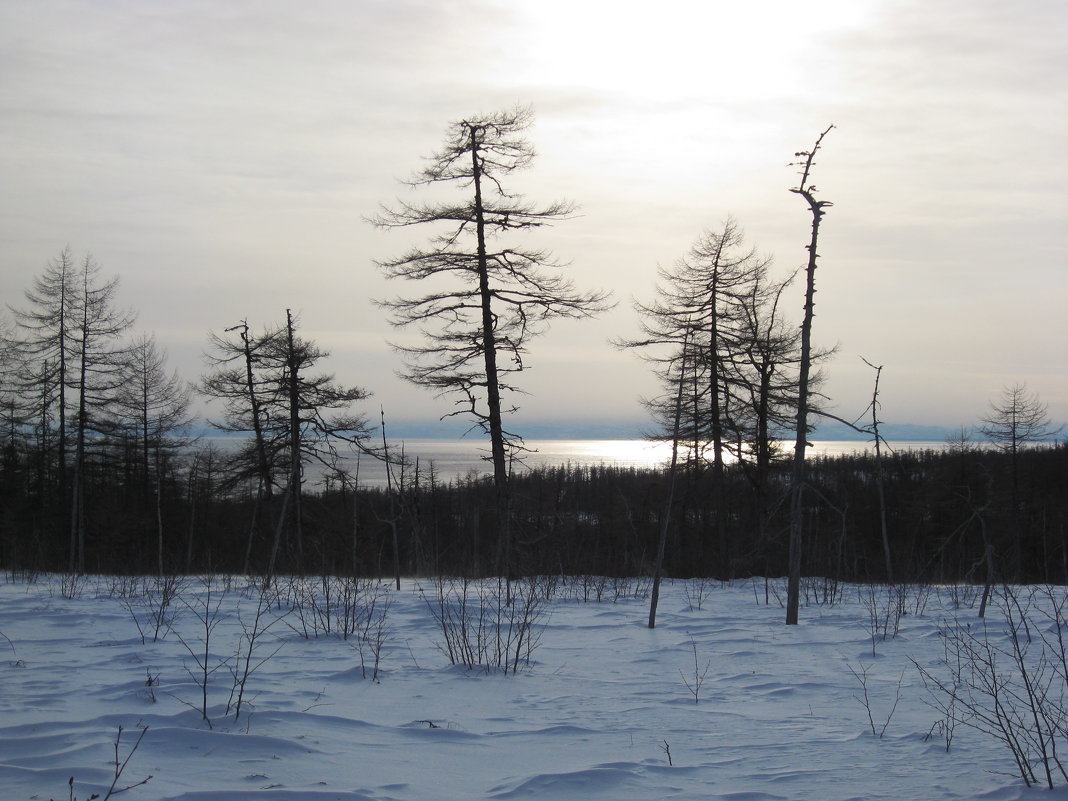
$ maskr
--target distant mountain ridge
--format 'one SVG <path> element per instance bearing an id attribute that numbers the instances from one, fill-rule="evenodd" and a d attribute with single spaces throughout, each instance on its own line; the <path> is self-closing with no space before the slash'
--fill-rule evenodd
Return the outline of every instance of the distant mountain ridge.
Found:
<path id="1" fill-rule="evenodd" d="M 888 441 L 935 441 L 942 442 L 953 436 L 959 436 L 960 428 L 905 423 L 901 424 L 886 423 L 879 426 L 881 438 Z M 861 441 L 873 439 L 871 435 L 859 432 L 842 423 L 828 422 L 819 424 L 811 435 L 810 439 L 822 440 Z M 976 432 L 972 432 L 973 439 L 983 438 Z"/>
<path id="2" fill-rule="evenodd" d="M 513 422 L 510 428 L 529 440 L 546 439 L 626 440 L 643 438 L 655 428 L 650 421 L 620 420 L 607 419 L 598 421 L 580 420 L 536 421 Z M 387 419 L 387 433 L 390 438 L 448 439 L 480 436 L 477 430 L 472 431 L 470 424 L 455 419 L 443 420 L 401 420 L 390 423 Z M 913 424 L 885 424 L 880 426 L 882 438 L 892 441 L 943 441 L 959 432 L 959 428 Z M 863 441 L 872 438 L 841 423 L 832 422 L 819 425 L 809 437 L 814 440 Z M 792 439 L 791 433 L 785 433 L 783 439 Z"/>

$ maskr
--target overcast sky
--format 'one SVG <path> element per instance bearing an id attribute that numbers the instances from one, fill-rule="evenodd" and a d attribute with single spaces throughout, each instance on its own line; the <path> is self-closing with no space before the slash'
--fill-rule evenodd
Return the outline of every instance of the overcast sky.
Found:
<path id="1" fill-rule="evenodd" d="M 385 340 L 394 335 L 371 300 L 411 290 L 382 282 L 374 265 L 429 233 L 376 231 L 364 221 L 382 203 L 412 196 L 402 184 L 441 143 L 446 123 L 475 113 L 531 103 L 537 119 L 529 134 L 539 158 L 516 183 L 532 201 L 574 200 L 581 214 L 539 234 L 539 242 L 569 264 L 578 286 L 612 288 L 620 305 L 594 322 L 563 322 L 532 345 L 522 419 L 643 420 L 639 397 L 656 392 L 646 365 L 607 341 L 637 331 L 632 298 L 651 299 L 657 265 L 674 263 L 700 233 L 732 216 L 782 275 L 804 263 L 810 219 L 788 162 L 832 122 L 813 180 L 830 207 L 823 225 L 814 336 L 821 345 L 839 345 L 826 388 L 841 417 L 859 416 L 869 399 L 873 374 L 860 357 L 883 366 L 883 418 L 890 423 L 973 425 L 1004 386 L 1023 381 L 1049 404 L 1052 418 L 1068 422 L 1068 69 L 1068 15 L 1063 0 L 886 0 L 611 3 L 576 0 L 339 0 L 310 2 L 126 0 L 0 0 L 0 301 L 17 307 L 30 280 L 67 245 L 121 278 L 121 301 L 139 312 L 138 329 L 154 333 L 184 377 L 199 377 L 207 335 L 246 319 L 256 327 L 284 320 L 286 307 L 300 313 L 304 334 L 334 353 L 328 366 L 344 382 L 364 386 L 392 419 L 434 419 L 452 407 L 393 377 L 399 363 Z M 803 302 L 800 284 L 786 306 L 800 320 Z"/>

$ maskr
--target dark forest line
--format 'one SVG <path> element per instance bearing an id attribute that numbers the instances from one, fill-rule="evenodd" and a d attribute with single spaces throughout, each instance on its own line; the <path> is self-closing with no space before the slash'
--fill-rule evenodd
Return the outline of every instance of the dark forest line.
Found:
<path id="1" fill-rule="evenodd" d="M 165 465 L 158 482 L 138 473 L 138 455 L 120 447 L 95 452 L 84 475 L 85 572 L 127 574 L 179 573 L 266 573 L 274 553 L 274 573 L 380 576 L 491 575 L 499 562 L 493 481 L 475 477 L 444 483 L 436 480 L 432 468 L 405 472 L 391 492 L 335 481 L 304 494 L 295 526 L 282 496 L 258 501 L 253 484 L 229 485 L 212 465 L 211 451 Z M 958 442 L 943 450 L 882 454 L 882 506 L 879 491 L 880 465 L 871 453 L 810 459 L 804 506 L 807 545 L 803 573 L 849 581 L 970 582 L 1000 581 L 1068 583 L 1068 446 L 1064 443 L 1009 452 Z M 510 526 L 514 573 L 625 576 L 651 575 L 669 481 L 668 470 L 599 466 L 536 468 L 513 476 Z M 724 470 L 722 492 L 713 492 L 714 472 L 690 462 L 678 474 L 668 529 L 666 576 L 731 578 L 784 575 L 787 568 L 789 465 L 776 461 L 766 481 L 755 484 L 745 462 Z M 69 504 L 34 453 L 8 444 L 0 464 L 0 570 L 61 572 L 69 569 L 71 526 Z M 881 510 L 885 510 L 889 563 L 886 558 Z"/>

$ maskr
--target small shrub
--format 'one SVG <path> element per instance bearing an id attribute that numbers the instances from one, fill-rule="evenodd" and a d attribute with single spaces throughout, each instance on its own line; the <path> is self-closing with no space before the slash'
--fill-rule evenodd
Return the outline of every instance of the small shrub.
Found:
<path id="1" fill-rule="evenodd" d="M 459 664 L 471 668 L 481 666 L 487 670 L 498 669 L 507 674 L 515 674 L 521 666 L 529 666 L 543 630 L 545 591 L 539 578 L 531 577 L 512 582 L 503 581 L 475 582 L 469 579 L 441 577 L 435 580 L 433 593 L 428 595 L 421 587 L 420 592 L 442 635 L 438 647 L 454 665 Z"/>

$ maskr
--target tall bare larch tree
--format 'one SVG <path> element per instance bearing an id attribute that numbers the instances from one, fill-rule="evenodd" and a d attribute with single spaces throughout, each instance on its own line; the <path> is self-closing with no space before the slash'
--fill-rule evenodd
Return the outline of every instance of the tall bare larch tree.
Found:
<path id="1" fill-rule="evenodd" d="M 38 434 L 38 445 L 44 456 L 40 461 L 42 467 L 54 459 L 58 500 L 54 506 L 59 510 L 66 510 L 70 499 L 67 494 L 69 437 L 69 386 L 74 347 L 72 332 L 77 269 L 76 259 L 68 246 L 56 257 L 49 261 L 43 273 L 35 277 L 31 287 L 25 291 L 26 306 L 12 309 L 17 328 L 11 339 L 12 358 L 18 357 L 25 368 L 11 374 L 10 386 L 24 395 L 32 396 Z M 49 482 L 43 474 L 38 480 L 42 486 Z"/>
<path id="2" fill-rule="evenodd" d="M 453 414 L 467 417 L 489 437 L 497 501 L 498 571 L 511 570 L 511 534 L 509 528 L 509 456 L 522 448 L 522 438 L 506 430 L 503 417 L 517 408 L 503 399 L 513 388 L 508 375 L 523 371 L 529 340 L 554 318 L 586 318 L 608 307 L 607 292 L 576 290 L 558 262 L 545 250 L 528 247 L 514 235 L 568 218 L 573 207 L 564 201 L 537 207 L 505 188 L 507 176 L 530 165 L 535 152 L 524 136 L 533 119 L 528 107 L 462 119 L 448 126 L 444 145 L 409 183 L 416 188 L 443 184 L 458 188 L 457 200 L 418 204 L 401 203 L 381 211 L 371 222 L 380 227 L 393 229 L 425 224 L 441 229 L 426 247 L 411 249 L 398 258 L 377 263 L 387 278 L 418 282 L 426 288 L 419 294 L 379 302 L 389 312 L 394 326 L 419 329 L 424 343 L 395 345 L 407 362 L 405 378 L 456 400 Z"/>
<path id="3" fill-rule="evenodd" d="M 122 380 L 116 395 L 120 424 L 129 440 L 134 444 L 139 456 L 134 462 L 143 494 L 152 498 L 154 525 L 157 542 L 157 572 L 162 575 L 164 571 L 164 523 L 162 509 L 162 487 L 165 475 L 173 470 L 175 458 L 193 441 L 186 433 L 193 419 L 189 411 L 193 389 L 175 372 L 168 374 L 166 369 L 167 353 L 158 347 L 154 336 L 143 335 L 133 340 L 123 367 Z"/>
<path id="4" fill-rule="evenodd" d="M 637 349 L 658 371 L 665 392 L 646 402 L 665 437 L 676 439 L 689 449 L 693 477 L 710 465 L 714 534 L 721 571 L 729 575 L 733 554 L 727 530 L 726 464 L 730 456 L 740 463 L 755 490 L 754 503 L 762 510 L 773 447 L 771 438 L 794 413 L 798 337 L 784 326 L 777 309 L 784 285 L 768 280 L 770 259 L 745 246 L 741 228 L 729 217 L 721 228 L 701 234 L 685 258 L 659 271 L 655 300 L 634 305 L 641 318 L 641 337 L 615 341 L 618 346 Z"/>
<path id="5" fill-rule="evenodd" d="M 136 319 L 132 311 L 118 308 L 115 304 L 119 278 L 101 281 L 99 265 L 87 254 L 76 276 L 76 287 L 70 324 L 73 356 L 68 388 L 76 394 L 76 409 L 74 420 L 74 455 L 72 475 L 71 538 L 70 571 L 84 573 L 86 556 L 85 471 L 90 434 L 106 435 L 118 430 L 117 392 L 122 383 L 122 369 L 128 356 L 128 348 L 121 338 Z"/>

